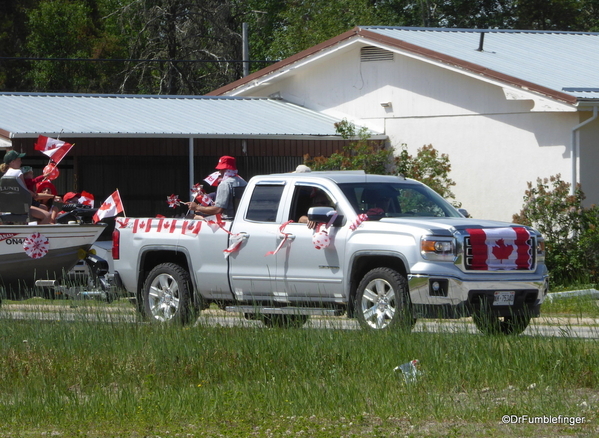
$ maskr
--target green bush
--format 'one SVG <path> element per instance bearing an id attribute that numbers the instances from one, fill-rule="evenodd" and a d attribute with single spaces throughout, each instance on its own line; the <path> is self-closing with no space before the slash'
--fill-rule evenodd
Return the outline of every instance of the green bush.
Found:
<path id="1" fill-rule="evenodd" d="M 457 184 L 447 176 L 451 170 L 451 166 L 448 155 L 439 153 L 432 145 L 426 145 L 418 149 L 416 157 L 414 157 L 408 153 L 406 144 L 402 144 L 399 156 L 394 156 L 392 148 L 387 148 L 383 142 L 371 140 L 369 130 L 364 127 L 357 129 L 354 124 L 344 119 L 343 121 L 335 124 L 336 131 L 345 140 L 350 140 L 341 152 L 337 151 L 328 157 L 321 156 L 312 158 L 307 154 L 304 158 L 304 163 L 313 170 L 364 170 L 367 174 L 400 175 L 420 181 L 427 185 L 445 198 L 455 198 L 449 187 Z M 453 202 L 453 206 L 460 207 L 461 203 Z"/>
<path id="2" fill-rule="evenodd" d="M 538 178 L 535 187 L 530 181 L 524 197 L 524 206 L 520 213 L 513 216 L 513 221 L 520 224 L 533 226 L 545 236 L 547 252 L 546 262 L 553 284 L 560 286 L 595 283 L 599 273 L 599 236 L 597 232 L 599 228 L 599 209 L 595 206 L 586 209 L 581 205 L 585 197 L 580 185 L 575 188 L 574 194 L 570 194 L 571 184 L 561 180 L 561 174 L 544 179 Z"/>

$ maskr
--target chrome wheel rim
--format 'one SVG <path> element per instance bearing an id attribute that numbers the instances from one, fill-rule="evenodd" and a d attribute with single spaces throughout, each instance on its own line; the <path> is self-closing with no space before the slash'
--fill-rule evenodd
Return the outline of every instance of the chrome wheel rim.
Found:
<path id="1" fill-rule="evenodd" d="M 168 321 L 172 319 L 179 309 L 179 286 L 174 277 L 168 274 L 160 274 L 151 282 L 148 299 L 149 308 L 154 318 L 160 321 Z"/>
<path id="2" fill-rule="evenodd" d="M 378 329 L 383 329 L 389 326 L 393 320 L 395 314 L 397 310 L 396 305 L 396 294 L 394 289 L 390 283 L 383 279 L 373 279 L 366 287 L 363 293 L 361 304 L 361 310 L 365 321 L 371 328 Z"/>

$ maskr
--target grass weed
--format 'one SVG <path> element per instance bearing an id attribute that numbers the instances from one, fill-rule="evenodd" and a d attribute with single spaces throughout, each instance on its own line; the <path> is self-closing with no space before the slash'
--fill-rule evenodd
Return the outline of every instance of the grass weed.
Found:
<path id="1" fill-rule="evenodd" d="M 24 437 L 46 435 L 100 437 L 217 436 L 238 437 L 445 436 L 594 436 L 598 435 L 599 381 L 598 340 L 534 336 L 485 336 L 455 329 L 450 332 L 378 333 L 356 330 L 326 329 L 270 329 L 257 324 L 240 327 L 212 326 L 202 323 L 189 327 L 106 320 L 103 307 L 92 301 L 75 305 L 96 317 L 42 321 L 0 319 L 0 437 Z M 585 417 L 583 424 L 532 424 L 527 420 L 516 424 L 502 424 L 503 415 Z M 421 363 L 420 373 L 415 383 L 408 383 L 394 368 L 416 357 Z M 112 309 L 122 306 L 117 302 L 107 306 Z"/>

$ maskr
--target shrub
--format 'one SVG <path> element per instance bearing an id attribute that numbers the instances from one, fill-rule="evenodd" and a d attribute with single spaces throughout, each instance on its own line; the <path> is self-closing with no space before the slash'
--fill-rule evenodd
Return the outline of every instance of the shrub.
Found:
<path id="1" fill-rule="evenodd" d="M 337 151 L 329 157 L 320 156 L 312 158 L 308 155 L 304 156 L 304 163 L 316 171 L 321 170 L 363 170 L 369 174 L 377 174 L 400 175 L 423 182 L 445 198 L 455 198 L 450 189 L 456 183 L 448 177 L 451 168 L 448 155 L 439 153 L 432 145 L 424 146 L 417 151 L 416 158 L 407 152 L 407 146 L 402 143 L 402 149 L 399 155 L 394 157 L 393 149 L 385 147 L 384 143 L 377 141 L 370 140 L 370 135 L 367 128 L 363 127 L 357 130 L 354 124 L 344 119 L 343 121 L 335 124 L 336 131 L 346 140 L 352 140 L 344 147 L 342 152 Z M 460 203 L 453 202 L 454 206 L 461 207 Z"/>
<path id="2" fill-rule="evenodd" d="M 574 191 L 574 195 L 570 193 L 571 184 L 561 180 L 561 174 L 544 179 L 538 178 L 535 187 L 530 181 L 524 196 L 524 206 L 520 213 L 513 216 L 513 221 L 520 224 L 533 226 L 545 236 L 547 250 L 546 263 L 549 270 L 552 282 L 556 285 L 564 286 L 583 283 L 596 282 L 599 271 L 599 236 L 597 232 L 599 228 L 599 209 L 595 206 L 586 209 L 581 205 L 585 197 L 579 184 Z"/>
<path id="3" fill-rule="evenodd" d="M 418 149 L 416 157 L 414 157 L 407 152 L 407 147 L 404 143 L 399 156 L 395 157 L 395 164 L 397 173 L 424 183 L 445 198 L 449 198 L 453 199 L 455 196 L 449 188 L 457 184 L 447 176 L 451 170 L 451 165 L 447 154 L 439 154 L 437 150 L 430 144 Z M 461 207 L 461 203 L 453 202 L 454 206 Z"/>
<path id="4" fill-rule="evenodd" d="M 357 130 L 354 124 L 345 119 L 335 125 L 337 133 L 341 135 L 344 140 L 354 140 L 345 145 L 342 152 L 337 151 L 327 158 L 322 156 L 311 158 L 308 154 L 304 158 L 304 163 L 316 171 L 321 170 L 363 170 L 367 173 L 374 174 L 387 174 L 392 173 L 392 164 L 393 150 L 385 147 L 384 143 L 370 140 L 370 135 L 367 128 L 363 127 Z"/>

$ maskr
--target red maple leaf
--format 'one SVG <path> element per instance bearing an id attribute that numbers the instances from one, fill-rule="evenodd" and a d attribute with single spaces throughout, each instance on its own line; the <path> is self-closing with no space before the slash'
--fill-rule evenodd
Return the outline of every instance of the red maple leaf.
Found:
<path id="1" fill-rule="evenodd" d="M 500 239 L 496 241 L 496 245 L 492 247 L 492 252 L 495 257 L 499 260 L 504 260 L 509 258 L 513 251 L 513 247 L 510 245 L 505 245 L 504 239 Z"/>

